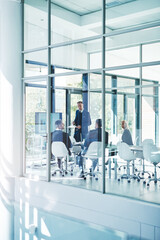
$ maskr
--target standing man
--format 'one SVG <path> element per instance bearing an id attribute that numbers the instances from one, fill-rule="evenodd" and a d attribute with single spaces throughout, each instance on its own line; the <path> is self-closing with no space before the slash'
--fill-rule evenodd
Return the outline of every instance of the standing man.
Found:
<path id="1" fill-rule="evenodd" d="M 124 129 L 122 136 L 122 142 L 124 142 L 129 145 L 133 145 L 132 137 L 127 125 L 127 123 L 124 119 L 121 123 L 122 125 L 121 124 L 122 128 L 123 129 Z"/>
<path id="2" fill-rule="evenodd" d="M 75 125 L 75 130 L 74 137 L 77 143 L 78 142 L 83 141 L 83 138 L 84 140 L 88 132 L 88 126 L 92 125 L 91 124 L 91 121 L 89 112 L 87 112 L 87 111 L 83 109 L 83 103 L 82 101 L 78 101 L 77 104 L 78 110 L 76 111 L 75 120 L 73 121 L 73 125 Z"/>

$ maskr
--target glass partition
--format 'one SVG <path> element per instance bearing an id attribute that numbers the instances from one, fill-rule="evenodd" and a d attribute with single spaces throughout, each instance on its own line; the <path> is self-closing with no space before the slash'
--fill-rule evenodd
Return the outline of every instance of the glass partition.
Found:
<path id="1" fill-rule="evenodd" d="M 142 48 L 143 53 L 142 56 L 143 57 L 142 60 L 144 62 L 159 61 L 159 54 L 158 54 L 160 51 L 160 42 L 156 42 L 158 43 L 147 44 L 143 45 Z"/>
<path id="2" fill-rule="evenodd" d="M 70 72 L 71 70 L 76 72 L 84 70 L 94 69 L 101 68 L 101 61 L 95 57 L 94 60 L 94 65 L 90 64 L 89 65 L 89 60 L 90 52 L 101 50 L 101 38 L 96 40 L 73 44 L 67 45 L 61 47 L 53 48 L 51 51 L 51 63 L 58 69 L 58 73 L 61 73 Z"/>
<path id="3" fill-rule="evenodd" d="M 47 1 L 43 0 L 42 1 L 32 0 L 24 0 L 24 48 L 25 50 L 30 49 L 47 46 L 48 40 L 48 16 L 47 5 Z"/>
<path id="4" fill-rule="evenodd" d="M 24 77 L 31 77 L 35 76 L 46 75 L 48 74 L 47 59 L 47 50 L 42 50 L 44 51 L 38 51 L 24 54 Z"/>
<path id="5" fill-rule="evenodd" d="M 45 79 L 42 81 L 29 82 L 25 84 L 25 150 L 26 174 L 35 175 L 41 177 L 46 177 L 46 158 L 47 147 L 46 138 L 47 134 L 46 123 L 46 83 Z"/>
<path id="6" fill-rule="evenodd" d="M 106 49 L 106 67 L 121 66 L 126 65 L 139 63 L 139 46 L 137 46 L 135 47 L 125 48 L 113 50 L 112 49 L 110 50 L 109 48 L 108 52 Z M 115 46 L 112 46 L 112 48 L 117 47 L 116 44 L 116 39 L 112 42 L 113 45 L 115 40 Z M 109 39 L 106 40 L 106 44 L 108 47 L 109 43 Z M 116 38 L 115 36 L 114 38 Z"/>
<path id="7" fill-rule="evenodd" d="M 57 43 L 65 42 L 74 40 L 88 37 L 95 36 L 101 33 L 102 24 L 101 20 L 102 10 L 101 12 L 102 7 L 102 3 L 98 0 L 94 0 L 91 5 L 91 3 L 87 1 L 71 2 L 73 3 L 71 3 L 67 1 L 62 1 L 52 0 L 51 3 L 51 34 L 52 44 Z"/>
<path id="8" fill-rule="evenodd" d="M 134 81 L 132 81 L 132 79 L 135 80 L 135 79 L 139 79 L 140 73 L 140 68 L 127 68 L 125 69 L 126 68 L 122 69 L 112 70 L 107 71 L 106 69 L 106 74 L 109 74 L 114 75 L 119 77 L 119 80 L 117 84 L 119 84 L 119 87 L 127 87 L 134 86 Z M 122 77 L 123 79 L 121 82 Z M 130 79 L 129 81 L 127 80 Z"/>
<path id="9" fill-rule="evenodd" d="M 143 140 L 152 139 L 154 144 L 159 148 L 159 125 L 159 89 L 160 64 L 159 49 L 160 45 L 159 38 L 160 29 L 158 25 L 159 15 L 154 13 L 158 8 L 158 1 L 148 1 L 144 5 L 142 0 L 136 1 L 128 0 L 118 1 L 106 0 L 105 34 L 102 34 L 102 2 L 97 0 L 93 1 L 80 1 L 76 3 L 55 0 L 51 1 L 51 9 L 47 7 L 48 3 L 44 0 L 38 1 L 26 0 L 24 4 L 24 68 L 25 96 L 25 153 L 26 173 L 41 176 L 49 176 L 51 181 L 97 191 L 159 203 L 159 190 L 155 190 L 154 182 L 148 183 L 148 177 L 153 178 L 153 165 L 143 156 Z M 120 154 L 120 144 L 127 143 L 129 153 L 134 157 L 127 162 L 125 156 Z M 105 139 L 102 144 L 102 116 L 105 111 Z M 50 132 L 46 133 L 46 112 L 50 112 Z M 46 160 L 50 161 L 51 173 L 46 172 Z M 47 144 L 52 147 L 50 156 L 46 157 Z M 105 80 L 105 92 L 102 88 L 102 76 Z M 51 136 L 51 142 L 46 141 L 47 134 Z M 106 157 L 102 160 L 102 146 Z M 48 46 L 48 36 L 51 36 L 51 44 Z M 101 42 L 105 37 L 105 48 Z M 156 173 L 160 176 L 159 167 Z M 105 58 L 105 66 L 101 65 Z M 105 96 L 105 104 L 101 103 Z M 51 11 L 51 17 L 47 15 Z M 148 189 L 146 184 L 150 184 Z"/>
<path id="10" fill-rule="evenodd" d="M 142 141 L 148 138 L 153 139 L 154 143 L 155 141 L 155 110 L 154 105 L 155 100 L 153 96 L 154 95 L 148 96 L 142 95 Z"/>
<path id="11" fill-rule="evenodd" d="M 129 28 L 138 26 L 154 21 L 158 21 L 160 18 L 159 14 L 154 13 L 155 9 L 159 7 L 159 3 L 156 1 L 153 3 L 149 1 L 145 2 L 145 5 L 143 1 L 144 0 L 137 0 L 139 1 L 131 0 L 124 0 L 118 1 L 110 0 L 106 0 L 106 22 L 105 24 L 106 28 L 106 32 L 109 33 L 112 31 L 117 30 L 123 30 Z"/>
<path id="12" fill-rule="evenodd" d="M 64 81 L 62 76 L 55 76 L 55 92 L 65 91 L 65 99 L 61 103 L 63 108 L 58 107 L 58 112 L 54 107 L 54 102 L 56 103 L 58 95 L 54 95 L 54 91 L 52 92 L 51 101 L 51 151 L 52 155 L 51 164 L 51 181 L 58 182 L 69 185 L 73 185 L 79 187 L 86 188 L 86 184 L 93 175 L 95 179 L 99 179 L 99 182 L 95 180 L 95 185 L 91 186 L 90 182 L 87 188 L 99 191 L 101 191 L 101 187 L 99 184 L 102 180 L 102 165 L 101 150 L 98 157 L 94 157 L 98 154 L 99 148 L 98 150 L 99 143 L 101 149 L 101 142 L 100 142 L 94 146 L 90 146 L 92 142 L 98 141 L 97 130 L 101 136 L 102 119 L 101 102 L 102 104 L 101 96 L 101 92 L 100 88 L 97 93 L 90 92 L 89 88 L 90 82 L 90 74 L 80 74 L 76 75 L 71 75 L 65 76 Z M 67 158 L 65 158 L 65 149 L 68 150 Z M 66 85 L 66 78 L 71 83 Z M 56 150 L 61 146 L 61 153 Z M 88 160 L 87 155 L 88 153 L 92 156 Z M 77 79 L 80 83 L 76 86 Z M 99 75 L 99 81 L 101 81 L 101 75 Z M 99 127 L 99 130 L 97 128 L 97 123 Z M 51 88 L 54 89 L 54 84 Z M 91 172 L 95 170 L 95 173 Z M 62 110 L 65 109 L 65 112 Z"/>
<path id="13" fill-rule="evenodd" d="M 142 70 L 143 79 L 147 79 L 149 82 L 153 83 L 153 81 L 157 82 L 158 81 L 159 83 L 160 79 L 160 76 L 159 78 L 160 74 L 159 76 L 160 70 L 160 65 L 155 65 L 157 66 L 151 66 L 143 67 Z"/>

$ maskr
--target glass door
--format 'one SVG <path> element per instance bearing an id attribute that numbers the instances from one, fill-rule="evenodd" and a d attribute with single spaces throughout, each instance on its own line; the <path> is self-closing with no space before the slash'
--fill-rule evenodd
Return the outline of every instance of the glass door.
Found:
<path id="1" fill-rule="evenodd" d="M 46 177 L 46 161 L 47 155 L 46 157 L 47 148 L 46 141 L 47 129 L 47 125 L 46 104 L 47 106 L 46 99 L 46 82 L 45 80 L 43 81 L 37 81 L 33 83 L 26 83 L 25 86 L 25 174 L 36 175 L 40 177 Z"/>

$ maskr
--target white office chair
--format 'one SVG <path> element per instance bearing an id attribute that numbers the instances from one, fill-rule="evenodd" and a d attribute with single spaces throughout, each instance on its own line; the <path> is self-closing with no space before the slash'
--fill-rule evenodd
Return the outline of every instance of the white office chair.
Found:
<path id="1" fill-rule="evenodd" d="M 136 159 L 132 151 L 130 149 L 128 144 L 127 146 L 127 144 L 123 142 L 119 142 L 117 145 L 118 153 L 119 157 L 127 162 L 127 173 L 122 175 L 121 174 L 121 179 L 126 178 L 127 178 L 129 183 L 130 183 L 130 179 L 137 179 L 138 181 L 140 180 L 138 176 L 134 175 L 130 175 L 130 166 L 129 166 L 131 161 L 134 161 Z M 118 181 L 120 181 L 120 178 L 118 178 Z"/>
<path id="2" fill-rule="evenodd" d="M 89 175 L 95 177 L 96 180 L 98 180 L 98 174 L 102 174 L 99 171 L 99 160 L 102 156 L 102 142 L 95 141 L 90 144 L 86 153 L 83 157 L 83 158 L 92 160 L 92 171 L 88 172 L 86 172 L 83 174 L 83 178 L 86 179 L 86 176 Z M 93 171 L 93 161 L 97 160 L 95 159 L 98 159 L 97 164 L 97 171 Z M 84 169 L 84 161 L 83 163 L 83 167 Z M 83 173 L 83 169 L 82 170 Z"/>
<path id="3" fill-rule="evenodd" d="M 147 184 L 148 187 L 150 183 L 152 181 L 154 181 L 156 184 L 158 180 L 159 182 L 160 180 L 160 178 L 157 178 L 157 173 L 156 168 L 158 163 L 159 165 L 160 161 L 160 152 L 156 146 L 152 143 L 153 144 L 145 144 L 143 147 L 143 151 L 144 157 L 147 161 L 151 162 L 154 166 L 154 178 L 150 178 Z"/>
<path id="4" fill-rule="evenodd" d="M 74 166 L 76 166 L 77 165 L 76 158 L 81 152 L 81 146 L 77 145 L 73 145 L 72 149 L 71 150 L 72 153 L 74 158 Z"/>
<path id="5" fill-rule="evenodd" d="M 136 152 L 135 154 L 136 158 L 138 158 L 142 160 L 142 171 L 139 171 L 138 176 L 141 178 L 145 178 L 143 177 L 140 177 L 140 174 L 142 174 L 142 176 L 144 176 L 144 174 L 148 174 L 148 178 L 151 178 L 151 174 L 150 172 L 145 170 L 145 164 L 144 159 L 145 161 L 143 151 L 142 152 L 140 151 L 141 152 Z M 142 142 L 142 146 L 144 146 L 148 144 L 154 144 L 152 139 L 146 139 Z M 153 174 L 152 174 L 153 177 L 155 175 Z"/>
<path id="6" fill-rule="evenodd" d="M 63 176 L 69 172 L 71 172 L 71 175 L 73 175 L 72 169 L 71 171 L 67 170 L 67 168 L 69 160 L 69 154 L 67 149 L 64 143 L 62 142 L 52 142 L 51 148 L 52 154 L 53 154 L 55 158 L 57 163 L 58 163 L 58 159 L 60 159 L 61 164 L 60 164 L 61 166 L 56 169 L 52 174 L 53 177 L 55 175 L 57 171 L 61 173 L 62 175 Z M 65 168 L 64 168 L 63 164 L 65 163 Z"/>

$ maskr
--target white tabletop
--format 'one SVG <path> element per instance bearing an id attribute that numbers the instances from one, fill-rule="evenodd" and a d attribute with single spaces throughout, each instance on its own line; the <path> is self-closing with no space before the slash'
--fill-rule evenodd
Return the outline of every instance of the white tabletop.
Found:
<path id="1" fill-rule="evenodd" d="M 138 146 L 132 145 L 134 146 L 130 146 L 131 151 L 143 151 L 143 146 Z"/>
<path id="2" fill-rule="evenodd" d="M 73 128 L 73 129 L 77 126 L 73 125 L 71 125 L 66 128 Z"/>

